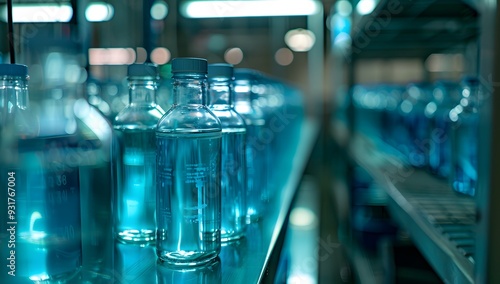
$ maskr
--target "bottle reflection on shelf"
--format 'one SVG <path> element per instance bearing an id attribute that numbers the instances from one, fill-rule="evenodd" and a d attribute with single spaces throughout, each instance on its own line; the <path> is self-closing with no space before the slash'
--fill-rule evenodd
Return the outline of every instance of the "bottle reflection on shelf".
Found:
<path id="1" fill-rule="evenodd" d="M 110 283 L 126 284 L 131 283 L 146 283 L 144 284 L 156 283 L 156 280 L 154 271 L 157 258 L 155 252 L 154 246 L 145 246 L 137 244 L 126 244 L 118 242 L 115 242 L 114 249 L 115 247 L 114 256 L 114 268 L 111 274 Z"/>
<path id="2" fill-rule="evenodd" d="M 221 263 L 220 258 L 218 257 L 211 262 L 201 266 L 198 266 L 186 269 L 180 269 L 168 266 L 163 263 L 158 261 L 156 265 L 156 277 L 157 275 L 156 284 L 170 284 L 174 283 L 193 284 L 216 284 L 222 282 Z"/>

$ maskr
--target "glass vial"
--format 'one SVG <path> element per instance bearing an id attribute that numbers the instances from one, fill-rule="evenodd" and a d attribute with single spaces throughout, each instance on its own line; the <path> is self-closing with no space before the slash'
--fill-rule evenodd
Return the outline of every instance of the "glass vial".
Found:
<path id="1" fill-rule="evenodd" d="M 246 192 L 246 169 L 245 150 L 246 128 L 244 120 L 233 108 L 233 88 L 232 84 L 233 78 L 233 66 L 229 64 L 209 64 L 208 69 L 210 108 L 215 115 L 219 118 L 222 128 L 221 180 L 222 206 L 221 239 L 223 242 L 237 239 L 243 236 L 245 226 L 246 210 L 245 196 Z"/>
<path id="2" fill-rule="evenodd" d="M 220 253 L 221 241 L 220 235 L 221 223 L 221 149 L 222 131 L 220 121 L 207 107 L 207 93 L 208 89 L 207 72 L 207 60 L 197 58 L 176 58 L 172 60 L 173 86 L 173 105 L 158 123 L 156 135 L 157 163 L 157 254 L 160 260 L 174 266 L 192 266 L 206 263 L 215 258 Z"/>
<path id="3" fill-rule="evenodd" d="M 147 243 L 154 242 L 155 238 L 156 176 L 156 148 L 155 131 L 158 122 L 165 112 L 156 102 L 156 95 L 159 77 L 158 66 L 146 62 L 145 64 L 133 64 L 128 67 L 129 105 L 120 112 L 114 119 L 113 126 L 115 138 L 113 150 L 113 168 L 115 176 L 114 191 L 114 211 L 115 236 L 120 242 L 131 243 Z"/>
<path id="4" fill-rule="evenodd" d="M 449 116 L 453 123 L 451 128 L 452 146 L 452 171 L 450 177 L 453 190 L 459 193 L 471 196 L 475 196 L 477 187 L 477 179 L 478 175 L 477 170 L 478 157 L 479 117 L 479 105 L 481 97 L 480 83 L 477 78 L 467 77 L 461 81 L 461 98 L 458 104 L 449 112 Z"/>
<path id="5" fill-rule="evenodd" d="M 247 205 L 246 220 L 247 223 L 256 222 L 262 218 L 267 203 L 269 199 L 268 184 L 268 158 L 270 146 L 265 134 L 266 126 L 265 116 L 259 108 L 255 108 L 253 104 L 254 96 L 252 92 L 252 86 L 254 86 L 257 75 L 254 70 L 237 68 L 235 72 L 234 88 L 235 94 L 235 109 L 244 119 L 247 127 L 246 144 L 247 182 L 246 201 Z"/>
<path id="6" fill-rule="evenodd" d="M 40 128 L 47 129 L 47 125 L 40 125 L 29 106 L 28 83 L 28 69 L 25 65 L 9 64 L 0 64 L 0 105 L 1 123 L 0 176 L 5 188 L 0 195 L 0 200 L 6 214 L 2 214 L 0 228 L 5 234 L 0 235 L 1 250 L 1 258 L 7 261 L 7 265 L 2 265 L 1 283 L 49 281 L 68 281 L 75 278 L 81 266 L 82 259 L 80 205 L 79 165 L 72 160 L 70 154 L 75 152 L 79 141 L 74 135 L 63 134 L 57 135 L 41 134 Z"/>

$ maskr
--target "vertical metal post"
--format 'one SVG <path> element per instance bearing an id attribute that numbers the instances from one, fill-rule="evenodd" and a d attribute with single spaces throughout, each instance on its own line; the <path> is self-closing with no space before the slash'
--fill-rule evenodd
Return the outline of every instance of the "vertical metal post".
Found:
<path id="1" fill-rule="evenodd" d="M 308 53 L 308 65 L 309 87 L 308 94 L 313 103 L 312 105 L 314 109 L 312 113 L 321 114 L 317 117 L 321 117 L 323 111 L 322 109 L 323 91 L 324 61 L 324 19 L 323 6 L 321 2 L 317 1 L 316 3 L 318 10 L 316 14 L 307 16 L 307 23 L 308 29 L 312 31 L 316 37 L 316 41 L 313 47 Z"/>
<path id="2" fill-rule="evenodd" d="M 500 206 L 497 202 L 500 202 L 500 137 L 500 100 L 498 96 L 500 83 L 500 26 L 499 0 L 482 0 L 480 4 L 481 25 L 480 58 L 480 72 L 479 76 L 486 92 L 481 117 L 479 156 L 479 188 L 477 196 L 478 224 L 476 235 L 476 252 L 475 283 L 500 283 L 500 271 L 498 267 L 500 260 Z"/>

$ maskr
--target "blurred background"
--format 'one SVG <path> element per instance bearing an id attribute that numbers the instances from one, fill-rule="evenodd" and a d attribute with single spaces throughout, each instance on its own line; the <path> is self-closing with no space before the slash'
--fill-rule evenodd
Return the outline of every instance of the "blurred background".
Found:
<path id="1" fill-rule="evenodd" d="M 28 64 L 30 77 L 30 97 L 34 104 L 48 90 L 71 87 L 110 120 L 129 102 L 126 75 L 128 63 L 154 62 L 160 66 L 163 83 L 159 90 L 159 103 L 168 107 L 170 64 L 173 57 L 205 57 L 210 63 L 227 62 L 238 68 L 253 68 L 298 90 L 306 116 L 318 128 L 310 133 L 314 143 L 300 171 L 292 205 L 285 209 L 287 216 L 279 250 L 271 253 L 273 277 L 268 283 L 497 283 L 500 277 L 494 266 L 500 259 L 495 207 L 498 164 L 498 138 L 493 130 L 498 123 L 493 110 L 498 103 L 492 94 L 500 81 L 498 47 L 500 41 L 498 1 L 482 0 L 275 0 L 244 1 L 148 0 L 15 0 L 14 5 L 14 47 L 17 63 Z M 472 105 L 479 107 L 470 110 L 477 122 L 470 127 L 479 131 L 463 133 L 440 126 L 430 114 L 442 112 L 454 122 Z M 455 189 L 457 162 L 465 149 L 471 149 L 473 177 L 459 189 Z M 6 1 L 0 0 L 0 34 L 8 35 Z M 0 41 L 0 63 L 9 63 L 9 41 L 5 35 Z M 436 129 L 446 131 L 452 138 L 435 142 Z M 463 96 L 465 90 L 478 96 L 475 101 Z M 441 146 L 448 155 L 435 161 Z M 475 137 L 465 143 L 456 137 Z M 455 129 L 466 129 L 465 123 Z"/>

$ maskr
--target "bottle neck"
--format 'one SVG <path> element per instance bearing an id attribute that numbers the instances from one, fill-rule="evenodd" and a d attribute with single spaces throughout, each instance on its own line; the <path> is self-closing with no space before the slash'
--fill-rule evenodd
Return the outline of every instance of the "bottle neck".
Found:
<path id="1" fill-rule="evenodd" d="M 233 89 L 231 84 L 231 80 L 228 78 L 214 78 L 210 80 L 209 95 L 209 104 L 215 108 L 231 108 L 233 101 Z"/>
<path id="2" fill-rule="evenodd" d="M 183 73 L 181 74 L 176 74 L 172 77 L 173 81 L 173 101 L 174 105 L 207 105 L 207 95 L 208 83 L 206 74 L 198 73 Z"/>
<path id="3" fill-rule="evenodd" d="M 235 82 L 234 91 L 234 102 L 237 104 L 251 104 L 252 99 L 251 86 L 250 82 L 245 80 L 241 80 L 243 81 L 239 81 Z"/>
<path id="4" fill-rule="evenodd" d="M 26 80 L 25 80 L 20 77 L 9 77 L 5 76 L 7 77 L 0 78 L 0 107 L 5 114 L 14 113 L 18 109 L 24 110 L 28 108 L 28 102 L 29 100 L 27 84 Z"/>
<path id="5" fill-rule="evenodd" d="M 146 105 L 156 105 L 156 100 L 157 82 L 152 79 L 129 79 L 129 102 L 131 106 Z"/>

